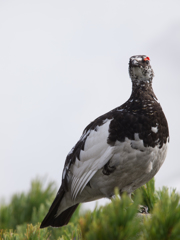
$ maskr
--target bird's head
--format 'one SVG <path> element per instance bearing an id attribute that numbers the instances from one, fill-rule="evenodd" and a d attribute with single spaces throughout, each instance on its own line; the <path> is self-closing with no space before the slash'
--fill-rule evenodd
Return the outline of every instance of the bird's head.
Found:
<path id="1" fill-rule="evenodd" d="M 152 68 L 150 64 L 150 59 L 148 56 L 144 55 L 135 55 L 130 58 L 129 65 L 129 74 L 131 79 L 133 83 L 133 84 L 140 85 L 146 83 L 151 83 L 154 76 L 154 73 Z"/>

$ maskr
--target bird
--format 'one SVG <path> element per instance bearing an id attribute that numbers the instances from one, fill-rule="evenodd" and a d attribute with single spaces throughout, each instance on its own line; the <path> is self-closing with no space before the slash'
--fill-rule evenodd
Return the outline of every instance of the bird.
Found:
<path id="1" fill-rule="evenodd" d="M 149 57 L 145 55 L 136 55 L 129 58 L 129 75 L 132 82 L 132 92 L 129 98 L 125 103 L 97 118 L 88 125 L 84 130 L 79 140 L 71 150 L 66 158 L 62 175 L 62 183 L 52 204 L 47 214 L 41 224 L 39 228 L 52 227 L 60 227 L 67 225 L 72 215 L 80 203 L 88 202 L 104 198 L 113 198 L 114 194 L 114 189 L 117 187 L 121 196 L 125 191 L 130 198 L 133 191 L 145 184 L 154 177 L 162 165 L 166 157 L 170 138 L 167 120 L 160 104 L 152 88 L 152 81 L 154 76 L 154 72 L 151 66 Z"/>

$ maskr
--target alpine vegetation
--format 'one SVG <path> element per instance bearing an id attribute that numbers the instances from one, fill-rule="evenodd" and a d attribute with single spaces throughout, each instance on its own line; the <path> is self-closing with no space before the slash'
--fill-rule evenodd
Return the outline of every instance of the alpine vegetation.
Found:
<path id="1" fill-rule="evenodd" d="M 136 189 L 132 195 L 134 203 L 132 205 L 130 198 L 124 193 L 121 199 L 118 196 L 119 191 L 116 187 L 115 192 L 115 196 L 110 203 L 99 207 L 97 205 L 94 211 L 80 209 L 81 203 L 78 207 L 70 220 L 69 224 L 60 228 L 48 228 L 40 229 L 40 222 L 55 195 L 55 187 L 54 182 L 44 185 L 44 178 L 40 179 L 39 178 L 32 181 L 31 187 L 28 192 L 18 193 L 13 195 L 9 203 L 1 202 L 0 205 L 0 240 L 7 240 L 70 240 L 74 239 L 85 240 L 97 240 L 101 239 L 106 240 L 152 240 L 157 239 L 176 240 L 180 240 L 180 196 L 175 190 L 171 190 L 165 187 L 156 191 L 155 186 L 154 178 L 140 188 Z M 137 214 L 137 210 L 139 203 L 147 206 L 151 215 L 141 214 Z"/>

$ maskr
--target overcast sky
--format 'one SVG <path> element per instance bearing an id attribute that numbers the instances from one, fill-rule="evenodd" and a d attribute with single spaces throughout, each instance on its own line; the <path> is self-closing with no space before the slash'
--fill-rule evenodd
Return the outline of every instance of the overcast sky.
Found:
<path id="1" fill-rule="evenodd" d="M 128 63 L 130 56 L 138 54 L 144 54 L 149 56 L 155 73 L 153 88 L 163 108 L 169 123 L 170 133 L 170 145 L 166 161 L 156 176 L 156 186 L 160 187 L 164 185 L 180 189 L 180 177 L 179 140 L 180 132 L 179 121 L 180 117 L 179 110 L 180 96 L 179 92 L 180 86 L 180 4 L 179 0 L 168 1 L 162 0 L 155 1 L 125 0 L 93 0 L 89 1 L 83 0 L 53 0 L 43 1 L 39 0 L 23 1 L 0 0 L 0 121 L 0 159 L 1 163 L 0 180 L 0 198 L 8 199 L 13 193 L 29 190 L 30 181 L 37 176 L 48 176 L 48 180 L 55 180 L 59 186 L 64 163 L 67 154 L 77 141 L 86 125 L 100 115 L 122 104 L 129 98 L 131 91 L 131 83 L 128 73 Z"/>

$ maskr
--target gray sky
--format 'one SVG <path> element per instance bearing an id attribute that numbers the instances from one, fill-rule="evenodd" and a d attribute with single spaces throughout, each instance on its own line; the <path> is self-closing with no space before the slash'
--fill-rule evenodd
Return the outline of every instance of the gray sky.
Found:
<path id="1" fill-rule="evenodd" d="M 180 179 L 179 148 L 178 143 L 180 132 L 179 122 L 180 78 L 179 70 L 180 62 L 180 1 L 111 0 L 107 1 L 95 0 L 88 1 L 70 0 L 65 1 L 53 0 L 43 1 L 39 0 L 23 1 L 0 0 L 0 108 L 1 112 L 0 123 L 0 157 L 1 161 L 0 188 L 0 198 L 8 199 L 13 193 L 29 190 L 30 181 L 37 176 L 48 176 L 48 180 L 54 180 L 60 185 L 63 166 L 67 154 L 79 138 L 86 125 L 100 115 L 120 105 L 129 98 L 131 91 L 131 82 L 128 75 L 128 65 L 129 57 L 136 54 L 144 54 L 149 56 L 155 73 L 153 85 L 156 94 L 163 108 L 169 123 L 171 141 L 167 158 L 163 166 L 156 176 L 156 186 L 160 187 L 164 185 L 180 189 Z"/>

